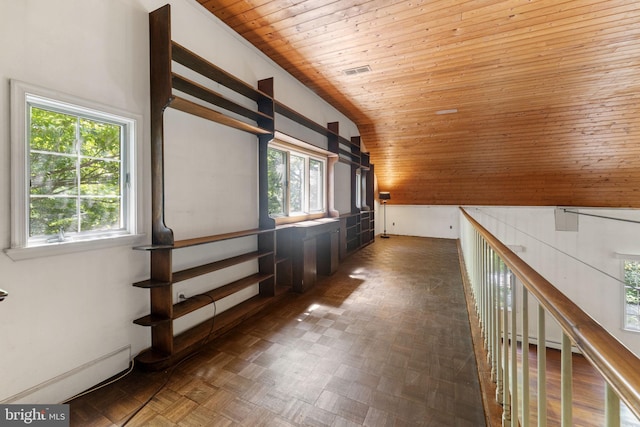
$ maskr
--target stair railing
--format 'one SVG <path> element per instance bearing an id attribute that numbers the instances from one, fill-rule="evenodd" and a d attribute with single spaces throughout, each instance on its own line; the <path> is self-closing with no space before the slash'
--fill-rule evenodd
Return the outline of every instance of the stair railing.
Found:
<path id="1" fill-rule="evenodd" d="M 491 367 L 491 376 L 496 385 L 496 399 L 503 407 L 502 426 L 528 427 L 534 419 L 539 427 L 547 426 L 547 415 L 546 318 L 553 318 L 562 330 L 560 379 L 561 389 L 561 408 L 560 421 L 562 426 L 573 426 L 572 371 L 572 347 L 577 349 L 605 380 L 604 423 L 605 427 L 617 427 L 621 425 L 621 400 L 636 419 L 640 421 L 640 359 L 585 312 L 495 237 L 461 207 L 463 218 L 463 256 L 489 363 Z M 537 299 L 537 388 L 532 391 L 528 353 L 529 343 L 529 296 Z M 520 362 L 517 353 L 518 339 L 523 350 Z M 531 413 L 531 398 L 535 399 L 536 414 Z M 519 320 L 516 306 L 519 301 L 522 307 Z M 523 287 L 515 286 L 517 277 Z"/>

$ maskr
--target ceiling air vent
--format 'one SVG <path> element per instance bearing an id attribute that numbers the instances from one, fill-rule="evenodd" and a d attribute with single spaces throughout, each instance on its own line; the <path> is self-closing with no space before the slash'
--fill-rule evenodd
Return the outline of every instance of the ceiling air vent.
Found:
<path id="1" fill-rule="evenodd" d="M 371 71 L 371 69 L 369 65 L 365 65 L 365 66 L 356 67 L 348 69 L 343 70 L 342 72 L 343 74 L 348 76 L 365 73 Z"/>

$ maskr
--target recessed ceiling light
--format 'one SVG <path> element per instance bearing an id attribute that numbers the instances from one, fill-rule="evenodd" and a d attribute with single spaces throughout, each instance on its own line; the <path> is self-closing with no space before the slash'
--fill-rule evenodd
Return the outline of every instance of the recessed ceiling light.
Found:
<path id="1" fill-rule="evenodd" d="M 345 75 L 349 76 L 368 72 L 372 71 L 370 66 L 369 65 L 365 65 L 365 66 L 356 67 L 348 69 L 343 70 L 342 73 Z"/>
<path id="2" fill-rule="evenodd" d="M 435 115 L 436 114 L 438 115 L 453 114 L 458 112 L 458 110 L 454 108 L 455 109 L 448 109 L 436 111 Z"/>

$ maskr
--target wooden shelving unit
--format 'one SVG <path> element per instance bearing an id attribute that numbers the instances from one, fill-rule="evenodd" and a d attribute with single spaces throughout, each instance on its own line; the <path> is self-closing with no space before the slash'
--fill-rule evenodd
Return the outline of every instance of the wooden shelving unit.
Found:
<path id="1" fill-rule="evenodd" d="M 374 211 L 362 211 L 360 215 L 360 241 L 361 245 L 365 245 L 370 243 L 374 237 L 374 231 L 372 227 L 374 226 L 373 221 Z"/>
<path id="2" fill-rule="evenodd" d="M 349 254 L 375 241 L 375 221 L 373 207 L 373 175 L 374 167 L 369 160 L 369 154 L 361 151 L 360 137 L 354 137 L 349 141 L 335 140 L 332 148 L 343 155 L 343 161 L 351 165 L 351 194 L 356 194 L 356 171 L 359 170 L 366 183 L 365 200 L 360 200 L 362 205 L 358 206 L 354 197 L 351 198 L 351 205 L 350 212 L 340 216 L 341 223 L 340 250 L 340 259 L 345 259 Z M 337 134 L 338 124 L 330 124 Z"/>
<path id="3" fill-rule="evenodd" d="M 344 259 L 349 255 L 365 246 L 374 242 L 375 236 L 375 224 L 373 211 L 361 211 L 340 216 L 340 237 L 341 241 L 340 248 L 340 259 Z"/>
<path id="4" fill-rule="evenodd" d="M 369 154 L 367 153 L 362 153 L 361 164 L 361 174 L 363 175 L 365 182 L 365 209 L 361 211 L 361 216 L 360 220 L 361 224 L 361 245 L 363 246 L 373 242 L 375 239 L 375 217 L 373 208 L 374 204 L 374 165 L 370 163 Z"/>
<path id="5" fill-rule="evenodd" d="M 262 308 L 276 295 L 274 275 L 274 238 L 275 230 L 248 230 L 243 232 L 179 241 L 172 247 L 164 245 L 138 247 L 134 249 L 151 251 L 151 279 L 135 283 L 134 286 L 149 289 L 151 300 L 151 313 L 135 320 L 136 324 L 152 328 L 152 349 L 137 356 L 137 361 L 142 367 L 150 369 L 161 369 L 174 363 L 187 355 L 193 350 L 193 346 L 204 339 L 219 335 Z M 172 271 L 172 251 L 195 246 L 248 236 L 256 236 L 258 241 L 258 250 L 179 271 Z M 258 261 L 260 271 L 178 302 L 173 304 L 172 285 L 178 282 L 251 261 Z M 174 337 L 173 322 L 186 315 L 256 284 L 260 285 L 258 295 L 231 308 L 216 317 L 214 321 L 206 321 Z"/>
<path id="6" fill-rule="evenodd" d="M 258 144 L 273 138 L 274 118 L 271 95 L 244 83 L 171 39 L 170 5 L 167 5 L 149 14 L 151 46 L 151 91 L 152 245 L 133 248 L 150 252 L 150 278 L 132 285 L 149 290 L 151 305 L 149 314 L 134 320 L 136 324 L 151 328 L 152 347 L 137 357 L 138 365 L 148 369 L 162 369 L 185 357 L 204 341 L 222 333 L 263 308 L 282 292 L 276 292 L 275 273 L 275 227 L 261 209 L 260 228 L 174 241 L 173 231 L 164 224 L 164 141 L 163 126 L 165 108 L 172 108 L 246 132 L 256 135 Z M 202 245 L 216 245 L 226 241 L 249 237 L 256 238 L 256 250 L 174 272 L 172 260 L 174 251 Z M 185 300 L 173 302 L 173 284 L 246 263 L 258 264 L 257 270 L 241 278 L 189 297 Z M 258 285 L 258 294 L 177 335 L 173 331 L 174 321 L 232 295 Z M 255 109 L 251 109 L 175 72 L 171 67 L 174 62 L 255 102 Z M 263 170 L 267 160 L 260 158 Z"/>
<path id="7" fill-rule="evenodd" d="M 277 227 L 268 214 L 267 185 L 267 148 L 275 133 L 275 116 L 279 114 L 327 137 L 330 150 L 343 162 L 359 167 L 368 156 L 360 151 L 359 141 L 348 140 L 338 135 L 337 123 L 323 127 L 273 99 L 273 79 L 260 80 L 256 89 L 172 40 L 170 6 L 166 5 L 149 14 L 150 45 L 151 109 L 152 244 L 133 248 L 150 253 L 150 278 L 132 285 L 148 291 L 150 296 L 150 313 L 133 321 L 151 330 L 151 347 L 135 358 L 140 367 L 153 370 L 163 369 L 184 358 L 204 342 L 226 331 L 286 295 L 288 290 L 304 291 L 311 280 L 301 279 L 300 269 L 305 275 L 316 274 L 317 263 L 321 274 L 330 274 L 337 266 L 338 219 L 328 219 L 305 231 L 303 226 Z M 164 113 L 166 108 L 172 108 L 255 135 L 258 148 L 258 198 L 259 209 L 258 228 L 176 241 L 172 230 L 165 225 L 164 198 Z M 255 249 L 242 254 L 201 264 L 184 270 L 173 271 L 173 251 L 204 245 L 216 245 L 226 241 L 249 237 L 256 239 Z M 191 296 L 185 300 L 174 302 L 173 284 L 246 263 L 257 264 L 257 269 L 244 277 Z M 174 321 L 223 299 L 257 285 L 259 291 L 256 295 L 179 334 L 174 335 Z M 173 69 L 174 62 L 205 78 L 223 86 L 235 94 L 231 99 L 180 74 Z M 308 240 L 307 259 L 301 259 L 295 249 L 302 236 Z M 255 103 L 255 108 L 247 108 L 247 99 Z M 314 236 L 314 232 L 326 234 Z"/>

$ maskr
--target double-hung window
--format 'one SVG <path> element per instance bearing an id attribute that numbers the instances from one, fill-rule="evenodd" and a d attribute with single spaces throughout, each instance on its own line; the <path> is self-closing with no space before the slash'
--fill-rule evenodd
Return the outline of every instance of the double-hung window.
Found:
<path id="1" fill-rule="evenodd" d="M 625 259 L 621 262 L 623 263 L 624 291 L 624 329 L 635 331 L 640 331 L 640 261 Z"/>
<path id="2" fill-rule="evenodd" d="M 84 242 L 133 235 L 136 229 L 134 140 L 136 135 L 136 117 L 117 114 L 105 107 L 97 107 L 67 96 L 50 93 L 19 82 L 12 82 L 12 180 L 12 249 L 51 246 L 62 243 Z"/>
<path id="3" fill-rule="evenodd" d="M 326 212 L 326 178 L 327 160 L 322 155 L 272 141 L 268 149 L 268 204 L 270 217 L 279 218 L 305 218 L 321 216 Z"/>

